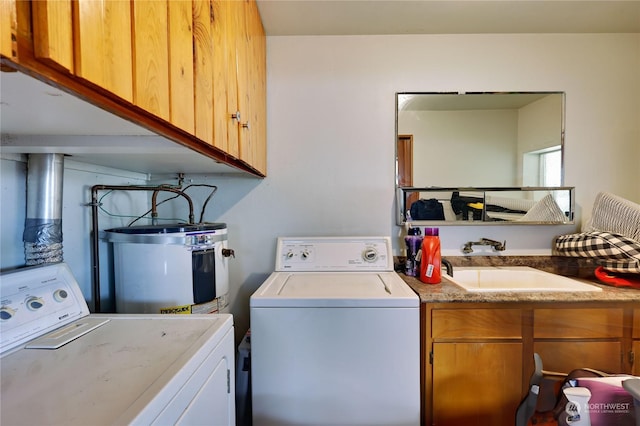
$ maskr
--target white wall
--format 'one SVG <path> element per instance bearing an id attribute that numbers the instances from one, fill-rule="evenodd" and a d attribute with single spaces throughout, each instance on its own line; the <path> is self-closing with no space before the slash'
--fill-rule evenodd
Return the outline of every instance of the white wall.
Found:
<path id="1" fill-rule="evenodd" d="M 462 111 L 407 111 L 398 115 L 398 134 L 413 134 L 413 186 L 418 186 L 464 187 L 519 186 L 517 173 L 518 115 L 517 110 L 466 110 Z"/>
<path id="2" fill-rule="evenodd" d="M 565 184 L 576 187 L 579 221 L 588 214 L 598 191 L 609 191 L 640 203 L 640 34 L 626 35 L 452 35 L 320 37 L 270 37 L 267 41 L 268 176 L 265 180 L 220 176 L 187 176 L 192 179 L 220 186 L 211 202 L 204 220 L 228 223 L 229 244 L 237 253 L 231 264 L 231 302 L 238 333 L 243 333 L 249 325 L 248 298 L 273 269 L 276 236 L 292 235 L 393 235 L 399 254 L 401 229 L 395 226 L 394 199 L 395 91 L 566 91 L 566 145 Z M 505 255 L 548 254 L 553 236 L 574 231 L 576 226 L 533 226 L 475 227 L 451 226 L 440 228 L 444 255 L 459 255 L 463 242 L 481 237 L 508 240 Z M 77 176 L 75 182 L 65 187 L 65 198 L 70 190 L 83 191 L 83 176 Z M 5 225 L 4 220 L 6 197 L 3 191 L 3 258 Z M 9 193 L 10 202 L 21 197 Z M 68 209 L 81 209 L 76 203 Z"/>
<path id="3" fill-rule="evenodd" d="M 640 203 L 640 49 L 640 35 L 569 35 L 474 35 L 269 37 L 267 42 L 268 98 L 268 178 L 251 189 L 244 185 L 245 195 L 236 194 L 239 202 L 219 217 L 230 224 L 230 238 L 240 255 L 231 271 L 238 293 L 233 308 L 241 324 L 246 318 L 247 298 L 273 268 L 275 240 L 278 235 L 380 234 L 400 235 L 400 229 L 394 225 L 394 197 L 395 93 L 399 91 L 566 91 L 566 147 L 565 184 L 576 187 L 578 213 L 589 213 L 597 191 L 607 190 Z M 495 226 L 479 227 L 447 226 L 440 230 L 445 255 L 461 254 L 459 247 L 468 240 L 483 237 L 507 240 L 507 254 L 548 254 L 554 235 L 575 231 L 575 226 Z"/>
<path id="4" fill-rule="evenodd" d="M 136 185 L 145 184 L 148 178 L 145 174 L 135 173 L 76 162 L 65 156 L 64 165 L 62 234 L 63 232 L 63 259 L 69 265 L 80 285 L 81 289 L 91 308 L 93 308 L 90 234 L 92 229 L 90 208 L 88 205 L 91 201 L 91 186 L 96 185 Z M 26 211 L 26 193 L 27 157 L 19 155 L 3 155 L 0 161 L 1 184 L 0 193 L 0 268 L 4 270 L 24 266 L 23 234 Z M 148 195 L 119 192 L 111 194 L 102 190 L 98 195 L 104 210 L 99 210 L 99 225 L 102 230 L 114 227 L 125 226 L 132 219 L 118 216 L 145 212 L 149 204 Z M 102 268 L 101 299 L 106 310 L 113 303 L 108 274 L 108 248 L 106 243 L 101 242 L 100 247 Z"/>

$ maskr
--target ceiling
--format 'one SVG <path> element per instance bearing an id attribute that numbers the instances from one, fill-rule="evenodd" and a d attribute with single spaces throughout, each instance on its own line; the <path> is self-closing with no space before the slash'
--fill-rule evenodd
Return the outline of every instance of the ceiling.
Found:
<path id="1" fill-rule="evenodd" d="M 302 35 L 380 35 L 403 34 L 465 34 L 488 33 L 640 33 L 640 1 L 630 0 L 619 1 L 607 0 L 532 0 L 498 0 L 492 1 L 470 0 L 256 0 L 267 36 Z"/>
<path id="2" fill-rule="evenodd" d="M 454 94 L 450 93 L 446 94 L 442 93 L 406 93 L 398 94 L 398 109 L 404 111 L 451 111 L 474 110 L 509 110 L 518 109 L 537 101 L 552 94 L 551 92 L 540 92 L 536 93 L 530 92 L 528 93 L 462 93 Z M 561 92 L 555 92 L 556 95 Z"/>
<path id="3" fill-rule="evenodd" d="M 640 33 L 640 1 L 517 0 L 473 1 L 461 0 L 256 0 L 267 36 L 302 35 L 374 35 L 429 34 L 517 33 Z M 19 73 L 0 72 L 0 129 L 3 153 L 56 152 L 70 154 L 80 161 L 141 172 L 181 171 L 185 164 L 190 164 L 188 172 L 195 173 L 238 172 L 238 170 L 217 163 L 175 143 L 154 136 L 147 130 L 86 103 L 67 93 Z M 98 137 L 85 144 L 81 142 L 86 135 L 102 136 L 109 135 L 138 136 L 121 146 L 99 147 L 105 140 Z M 16 143 L 16 138 L 6 135 L 30 135 Z M 155 147 L 155 155 L 150 156 L 149 142 Z M 63 137 L 46 136 L 75 136 L 66 142 Z M 163 140 L 151 142 L 150 137 Z"/>

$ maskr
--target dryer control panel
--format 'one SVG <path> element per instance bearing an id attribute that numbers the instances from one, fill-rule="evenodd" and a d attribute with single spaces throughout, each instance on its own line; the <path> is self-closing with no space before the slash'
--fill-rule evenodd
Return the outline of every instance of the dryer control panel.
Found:
<path id="1" fill-rule="evenodd" d="M 0 344 L 0 353 L 4 353 L 52 330 L 89 315 L 88 307 L 76 280 L 68 266 L 64 262 L 46 265 L 30 267 L 4 273 L 0 276 L 0 333 L 2 337 Z"/>
<path id="2" fill-rule="evenodd" d="M 390 237 L 300 237 L 296 238 L 290 237 L 278 237 L 275 270 L 280 271 L 314 272 L 325 271 L 393 271 L 393 260 Z"/>

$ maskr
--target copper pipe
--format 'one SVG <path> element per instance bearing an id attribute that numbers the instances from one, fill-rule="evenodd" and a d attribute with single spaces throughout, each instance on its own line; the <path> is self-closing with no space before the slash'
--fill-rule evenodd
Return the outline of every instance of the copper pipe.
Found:
<path id="1" fill-rule="evenodd" d="M 189 223 L 193 224 L 194 216 L 194 212 L 192 199 L 186 194 L 179 189 L 167 186 L 151 186 L 129 185 L 94 185 L 91 189 L 91 195 L 92 227 L 91 242 L 92 252 L 91 256 L 92 262 L 92 272 L 94 313 L 101 313 L 100 291 L 99 237 L 98 210 L 99 205 L 98 196 L 98 191 L 103 190 L 147 191 L 154 191 L 152 199 L 152 214 L 157 214 L 156 209 L 156 196 L 157 192 L 162 191 L 172 192 L 184 197 L 187 201 L 189 205 Z"/>

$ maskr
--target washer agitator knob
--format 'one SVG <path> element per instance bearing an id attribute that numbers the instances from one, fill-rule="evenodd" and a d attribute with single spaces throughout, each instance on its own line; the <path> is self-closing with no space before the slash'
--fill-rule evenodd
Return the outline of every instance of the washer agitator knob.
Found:
<path id="1" fill-rule="evenodd" d="M 44 306 L 44 301 L 41 297 L 32 296 L 27 299 L 25 303 L 28 309 L 32 311 L 36 311 Z"/>
<path id="2" fill-rule="evenodd" d="M 7 320 L 11 319 L 15 314 L 15 310 L 10 307 L 6 306 L 4 306 L 0 308 L 0 320 L 4 321 Z"/>
<path id="3" fill-rule="evenodd" d="M 59 289 L 55 291 L 53 295 L 55 301 L 60 302 L 61 302 L 65 301 L 68 297 L 68 292 L 64 289 Z"/>
<path id="4" fill-rule="evenodd" d="M 366 248 L 363 252 L 362 256 L 365 261 L 369 262 L 373 262 L 378 259 L 378 254 L 376 249 L 372 247 L 368 248 Z"/>

